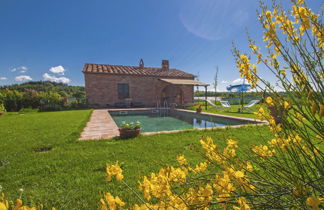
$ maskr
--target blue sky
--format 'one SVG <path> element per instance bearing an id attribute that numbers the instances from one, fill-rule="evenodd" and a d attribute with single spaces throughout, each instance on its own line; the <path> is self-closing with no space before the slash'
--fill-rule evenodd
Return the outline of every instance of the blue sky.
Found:
<path id="1" fill-rule="evenodd" d="M 200 81 L 212 83 L 215 72 L 215 67 L 219 66 L 219 84 L 218 89 L 221 91 L 239 77 L 231 51 L 232 42 L 233 40 L 242 51 L 248 51 L 245 31 L 247 27 L 253 37 L 259 42 L 262 38 L 260 27 L 256 17 L 257 0 L 138 0 L 32 0 L 25 1 L 16 0 L 0 0 L 0 25 L 1 29 L 0 42 L 0 85 L 25 82 L 31 80 L 35 81 L 42 80 L 60 81 L 75 85 L 85 85 L 82 70 L 84 63 L 116 64 L 123 65 L 138 65 L 140 58 L 144 58 L 145 66 L 160 66 L 162 58 L 170 60 L 170 67 L 183 70 L 199 76 Z M 315 11 L 319 11 L 320 0 L 309 0 L 310 5 Z M 261 69 L 261 76 L 274 80 L 271 76 Z"/>

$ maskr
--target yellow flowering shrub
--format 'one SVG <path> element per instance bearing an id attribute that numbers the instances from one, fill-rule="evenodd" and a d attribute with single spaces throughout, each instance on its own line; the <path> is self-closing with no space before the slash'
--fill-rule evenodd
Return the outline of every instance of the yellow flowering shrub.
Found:
<path id="1" fill-rule="evenodd" d="M 202 209 L 207 208 L 212 202 L 216 202 L 220 206 L 226 207 L 235 206 L 232 204 L 237 204 L 236 208 L 250 208 L 248 204 L 243 196 L 235 201 L 232 198 L 236 193 L 250 191 L 255 188 L 245 173 L 253 171 L 252 163 L 248 161 L 240 161 L 237 157 L 236 150 L 239 146 L 237 141 L 233 139 L 226 139 L 226 148 L 220 149 L 209 136 L 205 138 L 199 141 L 206 155 L 206 161 L 192 166 L 186 159 L 184 155 L 178 155 L 176 158 L 180 167 L 167 166 L 160 169 L 158 173 L 151 173 L 150 176 L 144 176 L 142 181 L 139 184 L 138 190 L 143 194 L 142 203 L 137 204 L 133 204 L 132 209 L 191 209 L 189 208 Z M 116 201 L 117 197 L 115 199 L 110 193 L 106 193 L 105 199 L 101 199 L 102 209 L 117 209 Z M 111 170 L 107 170 L 107 176 L 112 175 L 112 169 L 116 169 L 116 164 L 107 166 Z M 217 163 L 217 168 L 221 169 L 219 173 L 211 173 Z M 114 174 L 121 173 L 120 170 L 114 170 Z"/>
<path id="2" fill-rule="evenodd" d="M 115 197 L 110 194 L 111 193 L 106 193 L 104 197 L 105 198 L 100 200 L 101 204 L 101 209 L 104 210 L 113 209 L 117 209 L 118 206 L 122 207 L 126 204 L 117 196 Z"/>
<path id="3" fill-rule="evenodd" d="M 324 191 L 323 182 L 324 156 L 320 145 L 323 141 L 324 117 L 323 54 L 324 28 L 322 22 L 322 16 L 311 11 L 303 0 L 292 0 L 291 11 L 286 11 L 274 1 L 270 9 L 264 2 L 260 4 L 259 20 L 263 30 L 263 40 L 267 49 L 267 54 L 261 51 L 261 47 L 257 46 L 255 41 L 249 37 L 249 44 L 252 54 L 242 53 L 234 47 L 232 51 L 241 76 L 246 78 L 257 91 L 267 92 L 264 98 L 264 103 L 255 114 L 261 119 L 269 121 L 269 128 L 273 135 L 271 139 L 261 140 L 248 151 L 238 154 L 239 144 L 239 139 L 227 139 L 225 148 L 220 148 L 210 137 L 202 138 L 199 142 L 203 150 L 205 160 L 193 166 L 182 154 L 176 157 L 179 166 L 165 166 L 157 173 L 153 173 L 149 176 L 144 176 L 138 187 L 143 197 L 140 204 L 132 204 L 134 209 L 205 209 L 209 208 L 252 209 L 288 209 L 292 208 L 301 209 L 321 209 L 323 202 L 322 196 Z M 278 80 L 277 84 L 286 92 L 283 94 L 277 92 L 275 87 L 258 75 L 258 65 L 265 67 L 271 71 Z"/>
<path id="4" fill-rule="evenodd" d="M 43 205 L 37 206 L 33 206 L 31 207 L 23 204 L 23 201 L 20 199 L 16 199 L 15 205 L 13 202 L 9 202 L 9 201 L 5 199 L 4 193 L 1 193 L 0 196 L 0 210 L 40 210 L 44 209 Z M 52 208 L 52 210 L 55 210 L 55 208 Z"/>
<path id="5" fill-rule="evenodd" d="M 119 165 L 117 161 L 115 165 L 107 165 L 106 168 L 106 172 L 107 176 L 106 177 L 106 181 L 111 181 L 113 176 L 115 176 L 117 181 L 121 181 L 124 177 L 122 173 L 122 170 Z"/>
<path id="6" fill-rule="evenodd" d="M 277 152 L 273 149 L 274 150 L 269 149 L 269 147 L 265 145 L 261 145 L 257 146 L 254 146 L 252 149 L 253 152 L 257 155 L 261 157 L 269 157 L 274 156 L 272 155 L 276 153 Z"/>

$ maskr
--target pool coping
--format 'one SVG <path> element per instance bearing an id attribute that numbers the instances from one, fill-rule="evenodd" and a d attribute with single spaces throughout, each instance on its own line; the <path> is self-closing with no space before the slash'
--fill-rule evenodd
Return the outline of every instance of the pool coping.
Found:
<path id="1" fill-rule="evenodd" d="M 237 128 L 246 127 L 263 126 L 267 124 L 243 124 L 241 125 L 223 126 L 216 127 L 202 128 L 185 129 L 181 130 L 176 130 L 164 131 L 148 132 L 144 132 L 140 134 L 143 136 L 147 136 L 161 134 L 167 134 L 176 133 L 192 131 L 199 131 L 214 130 L 218 130 L 230 128 Z"/>
<path id="2" fill-rule="evenodd" d="M 233 119 L 243 121 L 253 122 L 253 124 L 244 124 L 240 125 L 222 126 L 217 127 L 201 128 L 196 128 L 190 129 L 176 130 L 164 131 L 144 132 L 140 134 L 144 136 L 159 134 L 163 134 L 174 133 L 191 131 L 200 130 L 213 130 L 231 128 L 237 128 L 251 126 L 258 126 L 269 125 L 269 122 L 251 118 L 246 118 L 234 116 L 224 115 L 212 113 L 204 112 L 200 113 L 196 113 L 196 111 L 189 110 L 183 109 L 179 109 L 175 108 L 174 110 L 180 111 L 181 112 L 185 112 L 193 114 L 197 114 L 199 115 L 216 117 Z M 107 113 L 111 116 L 109 112 L 112 111 L 138 111 L 153 110 L 157 109 L 153 107 L 151 108 L 123 108 L 107 109 Z"/>
<path id="3" fill-rule="evenodd" d="M 258 119 L 251 118 L 247 118 L 234 116 L 226 115 L 211 113 L 206 112 L 196 113 L 196 111 L 184 109 L 176 109 L 174 110 L 180 111 L 196 114 L 200 115 L 209 116 L 219 117 L 224 118 L 228 118 L 237 120 L 253 122 L 257 122 L 259 124 L 264 124 L 268 125 L 268 123 L 267 121 L 263 121 Z"/>

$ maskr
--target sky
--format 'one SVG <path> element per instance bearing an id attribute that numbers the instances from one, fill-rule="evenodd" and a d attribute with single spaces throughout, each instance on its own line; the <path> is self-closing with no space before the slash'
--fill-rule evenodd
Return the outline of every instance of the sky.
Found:
<path id="1" fill-rule="evenodd" d="M 166 59 L 170 61 L 170 68 L 176 68 L 197 75 L 200 81 L 213 84 L 217 65 L 219 69 L 217 91 L 225 91 L 227 85 L 239 83 L 240 79 L 231 50 L 233 41 L 244 52 L 249 52 L 246 34 L 246 28 L 258 44 L 262 42 L 262 32 L 257 17 L 258 0 L 129 0 L 30 0 L 26 1 L 18 0 L 0 0 L 0 86 L 5 85 L 30 81 L 46 80 L 66 83 L 72 85 L 84 85 L 83 64 L 90 63 L 137 66 L 142 57 L 146 66 L 161 67 L 161 60 Z M 321 1 L 315 0 L 309 0 L 308 4 L 314 11 L 319 11 Z M 261 78 L 266 78 L 271 82 L 276 82 L 267 70 L 260 69 Z"/>

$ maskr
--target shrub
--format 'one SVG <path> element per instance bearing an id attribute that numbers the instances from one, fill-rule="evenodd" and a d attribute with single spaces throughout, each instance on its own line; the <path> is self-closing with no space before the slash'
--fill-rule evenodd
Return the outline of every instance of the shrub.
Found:
<path id="1" fill-rule="evenodd" d="M 23 107 L 30 107 L 34 109 L 40 107 L 41 95 L 42 97 L 41 93 L 35 90 L 29 89 L 28 89 L 23 92 L 23 97 L 22 101 Z"/>
<path id="2" fill-rule="evenodd" d="M 82 109 L 87 108 L 85 97 L 84 87 L 70 86 L 67 85 L 49 82 L 27 82 L 29 83 L 18 84 L 7 86 L 0 87 L 0 102 L 2 102 L 8 111 L 18 111 L 23 108 L 30 107 L 34 109 L 38 108 L 42 111 L 53 111 L 71 109 Z"/>
<path id="3" fill-rule="evenodd" d="M 39 109 L 34 109 L 30 107 L 28 108 L 21 108 L 23 109 L 19 110 L 19 113 L 22 113 L 20 114 L 25 113 L 34 113 L 39 111 Z"/>
<path id="4" fill-rule="evenodd" d="M 9 111 L 19 111 L 22 107 L 22 102 L 23 94 L 17 91 L 13 90 L 12 90 L 7 89 L 2 92 L 2 102 L 5 107 L 6 110 Z"/>
<path id="5" fill-rule="evenodd" d="M 0 112 L 3 112 L 1 113 L 6 112 L 6 110 L 3 104 L 0 102 Z"/>
<path id="6" fill-rule="evenodd" d="M 257 144 L 248 151 L 243 152 L 244 157 L 237 157 L 238 141 L 231 139 L 227 139 L 227 146 L 221 150 L 210 137 L 200 139 L 200 143 L 204 151 L 204 161 L 196 165 L 189 164 L 183 154 L 177 157 L 178 167 L 168 166 L 161 168 L 159 172 L 144 177 L 139 186 L 142 195 L 135 193 L 141 203 L 133 205 L 133 209 L 203 209 L 207 207 L 218 207 L 240 209 L 248 209 L 252 208 L 261 209 L 320 209 L 324 201 L 323 196 L 324 155 L 319 147 L 324 139 L 323 133 L 324 127 L 324 89 L 323 82 L 324 76 L 323 63 L 324 27 L 322 23 L 322 16 L 314 14 L 302 0 L 293 1 L 292 6 L 292 12 L 285 12 L 282 7 L 274 2 L 270 11 L 265 4 L 261 3 L 260 8 L 259 19 L 263 29 L 265 45 L 268 51 L 267 55 L 262 54 L 258 45 L 249 37 L 249 43 L 253 56 L 242 54 L 234 45 L 233 53 L 241 76 L 246 78 L 257 91 L 267 91 L 264 100 L 269 109 L 261 107 L 257 113 L 258 117 L 269 122 L 269 128 L 274 135 L 274 139 L 268 139 L 262 144 Z M 257 70 L 259 65 L 263 65 L 278 78 L 277 86 L 281 87 L 285 93 L 285 98 L 270 83 L 258 76 Z M 107 193 L 101 204 L 103 209 L 125 204 L 119 198 Z M 112 164 L 111 168 L 120 167 Z M 255 57 L 256 64 L 252 63 Z"/>
<path id="7" fill-rule="evenodd" d="M 40 103 L 40 111 L 58 111 L 63 110 L 64 101 L 63 97 L 61 97 L 58 93 L 54 92 L 45 92 L 47 93 L 42 93 L 42 95 Z"/>

